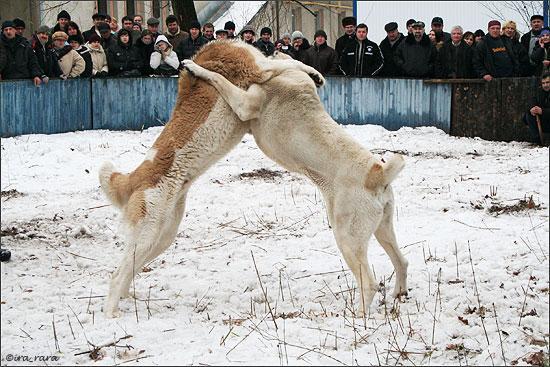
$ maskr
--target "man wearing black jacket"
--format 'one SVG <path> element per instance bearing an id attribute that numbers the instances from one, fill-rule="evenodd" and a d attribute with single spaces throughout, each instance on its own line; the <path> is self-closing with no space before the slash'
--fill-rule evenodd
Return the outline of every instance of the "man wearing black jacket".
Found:
<path id="1" fill-rule="evenodd" d="M 305 51 L 304 58 L 304 63 L 314 68 L 322 74 L 325 75 L 333 75 L 337 74 L 338 68 L 338 57 L 335 50 L 327 45 L 326 41 L 328 36 L 324 30 L 318 30 L 314 36 L 314 45 Z"/>
<path id="2" fill-rule="evenodd" d="M 530 58 L 537 42 L 537 40 L 544 25 L 544 16 L 536 14 L 531 16 L 530 20 L 531 26 L 531 31 L 525 34 L 521 37 L 520 42 L 524 48 L 528 53 L 529 58 Z M 535 66 L 531 63 L 530 71 L 531 71 L 530 75 L 533 75 L 535 71 Z"/>
<path id="3" fill-rule="evenodd" d="M 340 61 L 340 66 L 345 75 L 350 76 L 370 77 L 375 76 L 380 72 L 384 64 L 384 59 L 378 45 L 367 38 L 368 32 L 368 28 L 366 24 L 362 23 L 356 27 L 356 36 L 354 40 L 350 40 L 342 53 Z"/>
<path id="4" fill-rule="evenodd" d="M 340 59 L 342 55 L 342 52 L 346 46 L 349 41 L 355 38 L 355 29 L 357 22 L 355 17 L 350 16 L 342 19 L 342 25 L 345 32 L 342 36 L 337 39 L 335 46 L 335 51 Z"/>
<path id="5" fill-rule="evenodd" d="M 439 68 L 436 76 L 444 78 L 474 78 L 474 75 L 472 65 L 472 57 L 473 53 L 472 48 L 468 46 L 464 40 L 462 40 L 463 30 L 461 26 L 456 26 L 451 29 L 451 39 L 449 42 L 445 42 L 439 52 Z"/>
<path id="6" fill-rule="evenodd" d="M 260 39 L 253 43 L 253 45 L 261 51 L 265 56 L 272 56 L 275 50 L 275 46 L 272 41 L 271 43 L 272 32 L 271 28 L 267 27 L 265 27 L 261 29 L 260 35 Z"/>
<path id="7" fill-rule="evenodd" d="M 416 78 L 429 78 L 434 76 L 437 59 L 437 51 L 427 35 L 424 33 L 425 25 L 422 21 L 417 21 L 412 25 L 413 33 L 408 35 L 405 40 L 401 42 L 396 51 L 394 59 L 396 65 L 400 68 L 402 76 Z"/>
<path id="8" fill-rule="evenodd" d="M 382 53 L 384 60 L 384 65 L 382 69 L 379 74 L 379 76 L 384 77 L 395 77 L 400 76 L 400 72 L 394 61 L 394 55 L 398 46 L 406 38 L 403 34 L 398 31 L 398 24 L 395 22 L 391 22 L 385 25 L 385 31 L 387 32 L 387 36 L 380 44 L 380 49 Z"/>
<path id="9" fill-rule="evenodd" d="M 541 79 L 541 88 L 538 89 L 533 102 L 530 107 L 529 111 L 525 114 L 524 121 L 529 127 L 532 142 L 538 144 L 542 143 L 542 138 L 539 133 L 536 117 L 538 116 L 540 120 L 543 133 L 550 133 L 550 73 L 545 73 Z"/>
<path id="10" fill-rule="evenodd" d="M 501 26 L 500 22 L 496 20 L 491 20 L 488 25 L 488 33 L 476 44 L 473 55 L 473 68 L 478 77 L 482 78 L 487 81 L 491 81 L 493 78 L 512 77 L 519 75 L 519 63 L 513 50 L 513 46 L 508 38 L 500 36 Z"/>
<path id="11" fill-rule="evenodd" d="M 88 30 L 83 32 L 82 35 L 84 39 L 84 42 L 88 42 L 91 35 L 96 34 L 100 37 L 100 34 L 98 26 L 100 23 L 105 23 L 106 21 L 106 15 L 98 13 L 96 13 L 92 15 L 93 24 L 95 24 Z"/>

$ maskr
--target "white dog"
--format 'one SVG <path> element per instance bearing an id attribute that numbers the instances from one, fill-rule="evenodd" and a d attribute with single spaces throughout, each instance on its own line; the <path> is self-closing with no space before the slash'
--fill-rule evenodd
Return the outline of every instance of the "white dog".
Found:
<path id="1" fill-rule="evenodd" d="M 186 193 L 195 179 L 239 142 L 243 135 L 250 129 L 263 152 L 289 170 L 302 173 L 311 179 L 323 194 L 338 246 L 361 287 L 363 311 L 369 306 L 377 289 L 366 254 L 369 237 L 374 233 L 390 257 L 396 272 L 395 296 L 406 291 L 406 275 L 407 263 L 398 249 L 392 224 L 393 208 L 393 195 L 389 184 L 404 166 L 402 156 L 394 155 L 388 163 L 383 163 L 351 138 L 325 112 L 317 94 L 313 80 L 320 86 L 325 81 L 317 71 L 294 60 L 267 59 L 258 50 L 241 42 L 225 41 L 208 43 L 192 60 L 184 62 L 195 78 L 184 72 L 180 77 L 178 98 L 172 117 L 140 166 L 130 174 L 117 173 L 109 162 L 99 172 L 102 189 L 110 200 L 123 211 L 123 219 L 128 229 L 127 245 L 121 264 L 112 277 L 110 290 L 104 310 L 107 316 L 117 316 L 119 298 L 127 296 L 132 277 L 167 248 L 172 243 L 183 215 Z"/>

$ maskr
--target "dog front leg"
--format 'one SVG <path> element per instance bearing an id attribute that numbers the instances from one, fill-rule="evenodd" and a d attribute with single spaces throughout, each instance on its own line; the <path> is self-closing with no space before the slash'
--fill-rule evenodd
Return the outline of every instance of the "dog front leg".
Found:
<path id="1" fill-rule="evenodd" d="M 205 81 L 212 85 L 236 114 L 241 121 L 247 121 L 253 119 L 258 118 L 266 97 L 260 86 L 256 84 L 251 85 L 247 91 L 243 90 L 233 84 L 220 74 L 206 69 L 192 61 L 193 60 L 183 60 L 184 69 L 185 68 L 196 77 Z"/>

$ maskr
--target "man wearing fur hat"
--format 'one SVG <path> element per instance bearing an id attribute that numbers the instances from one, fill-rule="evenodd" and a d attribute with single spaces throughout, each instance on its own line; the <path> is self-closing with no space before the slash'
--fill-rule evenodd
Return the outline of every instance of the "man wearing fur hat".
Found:
<path id="1" fill-rule="evenodd" d="M 4 67 L 0 69 L 0 80 L 13 79 L 27 79 L 32 78 L 36 86 L 40 85 L 42 81 L 47 82 L 47 77 L 40 68 L 37 58 L 31 47 L 30 42 L 21 36 L 16 34 L 15 26 L 13 21 L 4 21 L 2 24 L 2 33 L 0 37 L 0 43 L 6 58 Z"/>
<path id="2" fill-rule="evenodd" d="M 54 46 L 53 50 L 57 58 L 63 74 L 62 78 L 75 78 L 81 75 L 84 71 L 86 67 L 86 64 L 84 60 L 70 45 L 66 45 L 69 36 L 63 32 L 59 31 L 52 34 L 53 46 Z"/>
<path id="3" fill-rule="evenodd" d="M 349 41 L 355 39 L 355 28 L 357 24 L 356 18 L 352 16 L 349 16 L 342 19 L 342 25 L 344 29 L 345 34 L 338 38 L 335 45 L 335 50 L 339 58 L 342 56 L 342 52 L 346 46 Z"/>
<path id="4" fill-rule="evenodd" d="M 378 45 L 367 38 L 368 32 L 368 28 L 366 24 L 362 23 L 356 27 L 356 35 L 355 39 L 348 42 L 342 53 L 340 64 L 341 68 L 345 75 L 350 76 L 369 77 L 376 76 L 382 68 L 384 63 L 384 59 Z"/>
<path id="5" fill-rule="evenodd" d="M 474 49 L 473 58 L 473 68 L 478 77 L 482 78 L 487 81 L 491 81 L 493 78 L 510 77 L 517 76 L 519 71 L 519 64 L 514 52 L 513 47 L 509 39 L 505 37 L 501 37 L 501 24 L 498 20 L 493 20 L 488 23 L 488 32 L 479 42 Z"/>
<path id="6" fill-rule="evenodd" d="M 178 56 L 180 62 L 185 59 L 190 59 L 202 46 L 208 42 L 201 34 L 201 26 L 198 21 L 194 21 L 190 23 L 189 32 L 189 37 L 180 42 L 177 49 L 175 50 Z"/>
<path id="7" fill-rule="evenodd" d="M 265 56 L 270 56 L 274 54 L 275 48 L 274 44 L 271 41 L 272 34 L 272 30 L 268 27 L 265 27 L 261 29 L 260 35 L 260 39 L 256 41 L 253 45 L 261 51 Z"/>
<path id="8" fill-rule="evenodd" d="M 323 30 L 318 30 L 314 36 L 314 44 L 309 49 L 305 51 L 304 58 L 304 63 L 314 68 L 322 74 L 325 75 L 333 75 L 338 74 L 338 57 L 335 50 L 327 45 L 327 33 Z"/>

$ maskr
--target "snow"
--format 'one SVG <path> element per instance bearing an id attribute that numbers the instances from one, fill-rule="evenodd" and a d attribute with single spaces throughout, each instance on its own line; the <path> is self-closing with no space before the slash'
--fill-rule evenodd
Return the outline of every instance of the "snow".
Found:
<path id="1" fill-rule="evenodd" d="M 386 286 L 376 296 L 367 319 L 352 317 L 358 300 L 353 279 L 337 249 L 318 190 L 303 177 L 285 171 L 262 155 L 251 135 L 199 179 L 189 192 L 185 217 L 174 245 L 137 276 L 132 288 L 137 298 L 121 300 L 121 318 L 106 319 L 101 312 L 111 273 L 116 267 L 124 247 L 117 233 L 118 213 L 100 193 L 96 170 L 108 159 L 125 171 L 135 169 L 160 132 L 160 127 L 138 132 L 90 131 L 51 135 L 29 135 L 1 140 L 1 208 L 2 246 L 12 251 L 12 261 L 1 264 L 1 321 L 2 365 L 30 364 L 23 358 L 50 357 L 49 365 L 111 365 L 115 363 L 157 365 L 192 364 L 309 364 L 499 365 L 516 362 L 524 366 L 536 356 L 548 358 L 549 293 L 548 148 L 537 148 L 525 143 L 507 143 L 452 137 L 434 128 L 403 128 L 393 133 L 375 125 L 345 126 L 346 131 L 374 152 L 399 151 L 406 153 L 406 167 L 393 184 L 397 202 L 395 219 L 398 242 L 408 262 L 409 296 L 396 303 L 389 297 L 394 283 L 391 263 L 375 239 L 371 239 L 369 255 L 377 280 Z M 532 209 L 489 214 L 488 207 L 510 205 L 532 196 Z M 250 174 L 263 167 L 263 176 Z M 267 304 L 261 286 L 267 291 Z M 260 286 L 254 260 L 261 278 Z"/>

